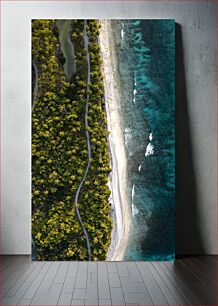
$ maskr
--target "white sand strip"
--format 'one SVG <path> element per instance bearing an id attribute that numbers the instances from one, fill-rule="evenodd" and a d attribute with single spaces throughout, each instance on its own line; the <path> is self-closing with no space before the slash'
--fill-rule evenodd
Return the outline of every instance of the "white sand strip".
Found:
<path id="1" fill-rule="evenodd" d="M 112 171 L 110 181 L 110 186 L 112 193 L 112 208 L 114 209 L 113 216 L 113 229 L 110 248 L 108 253 L 107 260 L 116 261 L 121 261 L 123 258 L 129 237 L 131 216 L 126 189 L 126 166 L 127 162 L 125 149 L 124 138 L 121 127 L 120 116 L 120 101 L 119 86 L 117 78 L 115 76 L 116 63 L 115 52 L 115 47 L 112 36 L 110 22 L 109 20 L 100 20 L 101 28 L 99 38 L 103 62 L 103 66 L 102 68 L 104 77 L 105 93 L 108 128 L 110 132 L 109 139 L 110 152 L 112 161 L 111 160 Z"/>

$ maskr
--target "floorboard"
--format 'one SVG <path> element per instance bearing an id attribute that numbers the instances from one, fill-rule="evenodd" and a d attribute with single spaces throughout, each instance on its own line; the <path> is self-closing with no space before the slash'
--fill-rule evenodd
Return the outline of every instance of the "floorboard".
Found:
<path id="1" fill-rule="evenodd" d="M 181 258 L 174 262 L 60 262 L 32 262 L 29 256 L 1 256 L 1 292 L 3 297 L 0 305 L 94 305 L 128 305 L 130 306 L 143 305 L 217 305 L 217 256 L 201 256 Z"/>

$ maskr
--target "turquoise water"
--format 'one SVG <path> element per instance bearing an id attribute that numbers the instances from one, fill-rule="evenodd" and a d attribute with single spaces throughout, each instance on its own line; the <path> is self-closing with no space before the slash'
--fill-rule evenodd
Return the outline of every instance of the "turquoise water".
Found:
<path id="1" fill-rule="evenodd" d="M 123 135 L 124 135 L 128 160 L 128 193 L 132 214 L 132 221 L 130 239 L 125 254 L 124 260 L 174 260 L 175 256 L 175 79 L 175 20 L 112 20 L 112 27 L 117 48 L 117 65 L 121 86 L 121 102 Z"/>

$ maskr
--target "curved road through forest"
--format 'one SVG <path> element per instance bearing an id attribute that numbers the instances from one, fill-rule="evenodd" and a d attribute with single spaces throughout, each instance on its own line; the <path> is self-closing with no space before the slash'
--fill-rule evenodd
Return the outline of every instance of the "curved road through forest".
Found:
<path id="1" fill-rule="evenodd" d="M 83 184 L 87 176 L 90 167 L 91 149 L 89 133 L 88 129 L 89 125 L 88 124 L 88 119 L 89 101 L 89 97 L 90 69 L 90 56 L 88 46 L 89 40 L 86 29 L 87 24 L 87 20 L 84 20 L 84 28 L 83 35 L 84 43 L 84 47 L 86 51 L 87 63 L 88 68 L 87 85 L 86 109 L 85 116 L 85 122 L 86 134 L 88 150 L 88 161 L 84 175 L 77 190 L 75 197 L 74 204 L 75 202 L 77 216 L 78 218 L 84 234 L 86 238 L 87 248 L 89 261 L 91 261 L 91 251 L 89 238 L 85 227 L 84 226 L 81 218 L 79 209 L 77 205 L 80 192 Z"/>
<path id="2" fill-rule="evenodd" d="M 86 29 L 87 24 L 87 20 L 84 20 L 84 29 L 83 33 L 84 45 L 86 52 L 88 71 L 87 80 L 87 92 L 86 103 L 85 122 L 86 134 L 88 150 L 88 161 L 84 175 L 80 183 L 76 193 L 74 202 L 77 216 L 79 220 L 81 226 L 86 239 L 88 255 L 89 261 L 91 261 L 91 252 L 90 243 L 87 231 L 84 225 L 83 224 L 80 213 L 79 208 L 77 205 L 78 203 L 78 199 L 84 182 L 88 174 L 89 169 L 90 167 L 91 151 L 91 147 L 89 134 L 88 127 L 89 127 L 88 122 L 89 99 L 89 93 L 90 87 L 89 89 L 90 77 L 90 56 L 88 47 L 89 41 L 89 40 Z M 35 61 L 33 57 L 32 64 L 33 62 L 33 67 L 35 71 L 35 84 L 33 100 L 32 106 L 32 110 L 33 112 L 35 106 L 38 93 L 38 69 Z M 32 238 L 32 243 L 35 248 L 35 244 L 33 239 Z"/>
<path id="3" fill-rule="evenodd" d="M 32 105 L 32 113 L 33 111 L 35 106 L 38 93 L 38 70 L 35 59 L 33 57 L 32 59 L 32 65 L 34 69 L 35 73 L 35 82 L 33 98 Z M 32 260 L 37 260 L 37 251 L 35 243 L 33 236 L 32 237 Z"/>
<path id="4" fill-rule="evenodd" d="M 32 107 L 32 111 L 33 111 L 35 106 L 38 93 L 38 70 L 35 59 L 33 57 L 32 61 L 32 65 L 34 69 L 35 73 L 35 82 L 34 91 L 33 98 Z"/>

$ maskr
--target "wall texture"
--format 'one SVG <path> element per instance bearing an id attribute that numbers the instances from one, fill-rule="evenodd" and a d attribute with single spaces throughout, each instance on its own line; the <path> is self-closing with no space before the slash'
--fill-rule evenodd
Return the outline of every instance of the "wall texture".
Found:
<path id="1" fill-rule="evenodd" d="M 216 223 L 217 219 L 216 182 L 216 145 L 216 33 L 216 1 L 208 1 L 203 1 L 115 1 L 83 1 L 79 2 L 69 1 L 44 1 L 8 1 L 2 1 L 2 22 L 1 39 L 2 61 L 1 69 L 2 83 L 2 107 L 1 111 L 2 123 L 2 170 L 1 239 L 1 253 L 6 254 L 30 254 L 31 250 L 31 101 L 31 18 L 103 18 L 134 18 L 161 19 L 168 18 L 175 19 L 177 23 L 177 146 L 177 232 L 176 236 L 178 254 L 217 253 L 217 232 Z"/>

